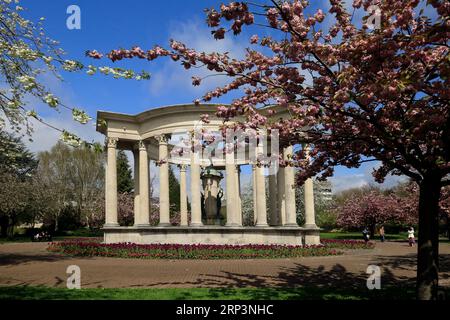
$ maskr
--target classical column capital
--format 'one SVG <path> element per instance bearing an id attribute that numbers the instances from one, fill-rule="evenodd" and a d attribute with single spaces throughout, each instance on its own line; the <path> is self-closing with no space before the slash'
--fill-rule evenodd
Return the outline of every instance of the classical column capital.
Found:
<path id="1" fill-rule="evenodd" d="M 144 140 L 139 140 L 141 141 L 138 141 L 137 145 L 137 149 L 140 150 L 147 150 L 147 146 Z"/>
<path id="2" fill-rule="evenodd" d="M 155 137 L 159 144 L 167 144 L 169 139 L 170 139 L 170 135 L 168 134 L 160 134 L 162 135 L 155 136 Z"/>
<path id="3" fill-rule="evenodd" d="M 185 172 L 186 172 L 187 169 L 187 165 L 185 164 L 179 164 L 178 166 L 180 169 L 180 171 Z"/>
<path id="4" fill-rule="evenodd" d="M 106 144 L 108 148 L 116 148 L 117 146 L 118 140 L 120 139 L 113 137 L 107 137 L 106 140 Z"/>

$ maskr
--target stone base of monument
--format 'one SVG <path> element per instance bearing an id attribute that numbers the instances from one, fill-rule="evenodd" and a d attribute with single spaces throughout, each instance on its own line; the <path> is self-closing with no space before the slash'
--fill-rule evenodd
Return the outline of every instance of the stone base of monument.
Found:
<path id="1" fill-rule="evenodd" d="M 104 243 L 122 243 L 127 242 L 141 244 L 203 244 L 222 245 L 226 244 L 235 245 L 251 244 L 280 245 L 315 245 L 320 244 L 320 229 L 316 228 L 288 227 L 233 227 L 211 226 L 206 225 L 199 227 L 181 227 L 177 226 L 165 227 L 104 227 Z"/>

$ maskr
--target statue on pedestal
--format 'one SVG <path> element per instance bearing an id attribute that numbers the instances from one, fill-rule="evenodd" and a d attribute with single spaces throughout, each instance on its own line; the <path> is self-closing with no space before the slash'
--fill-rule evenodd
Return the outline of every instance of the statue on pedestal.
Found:
<path id="1" fill-rule="evenodd" d="M 203 186 L 203 192 L 202 205 L 204 208 L 206 219 L 205 224 L 210 225 L 216 224 L 217 218 L 220 217 L 221 198 L 223 197 L 223 192 L 220 187 L 220 182 L 223 177 L 222 173 L 217 170 L 212 166 L 208 166 L 210 167 L 205 168 L 201 174 L 201 178 Z"/>

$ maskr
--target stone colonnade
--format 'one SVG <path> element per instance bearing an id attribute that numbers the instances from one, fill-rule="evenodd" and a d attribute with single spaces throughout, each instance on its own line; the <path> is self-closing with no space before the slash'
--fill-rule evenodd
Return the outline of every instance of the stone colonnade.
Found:
<path id="1" fill-rule="evenodd" d="M 255 226 L 260 227 L 278 226 L 298 228 L 296 217 L 295 184 L 295 169 L 291 167 L 280 167 L 275 175 L 269 175 L 268 182 L 268 197 L 266 197 L 266 188 L 265 167 L 253 165 L 252 169 L 253 181 L 253 195 Z M 133 149 L 135 168 L 134 166 L 135 197 L 134 201 L 135 227 L 148 227 L 150 207 L 149 198 L 149 160 L 146 141 L 138 141 Z M 190 162 L 191 216 L 191 221 L 188 225 L 187 192 L 186 163 L 179 165 L 180 171 L 180 200 L 181 226 L 202 227 L 201 200 L 200 161 L 198 152 L 191 152 Z M 227 153 L 225 165 L 226 175 L 226 192 L 227 220 L 226 227 L 241 227 L 243 223 L 240 189 L 240 167 L 236 164 L 233 153 Z M 117 175 L 116 154 L 118 142 L 118 138 L 108 137 L 106 145 L 107 149 L 106 182 L 106 208 L 105 227 L 118 227 L 117 192 Z M 157 137 L 159 153 L 160 192 L 159 196 L 160 214 L 160 227 L 170 226 L 169 213 L 169 188 L 168 135 L 161 135 Z M 309 178 L 304 184 L 305 206 L 305 228 L 317 229 L 315 222 L 313 180 Z M 285 159 L 294 152 L 292 146 L 285 148 L 283 154 Z M 257 153 L 262 153 L 262 146 L 257 146 Z M 269 201 L 269 212 L 267 212 L 267 201 Z"/>

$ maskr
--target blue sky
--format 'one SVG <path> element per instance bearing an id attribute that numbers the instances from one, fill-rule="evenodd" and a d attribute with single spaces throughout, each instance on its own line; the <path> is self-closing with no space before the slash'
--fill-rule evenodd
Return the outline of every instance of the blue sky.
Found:
<path id="1" fill-rule="evenodd" d="M 185 1 L 176 0 L 154 1 L 137 0 L 133 1 L 81 0 L 22 0 L 21 4 L 27 9 L 25 15 L 35 21 L 44 16 L 47 35 L 60 42 L 61 46 L 67 53 L 67 59 L 78 60 L 85 64 L 103 65 L 109 62 L 105 60 L 100 62 L 85 58 L 84 54 L 86 50 L 93 49 L 103 52 L 122 47 L 127 49 L 137 44 L 146 50 L 156 44 L 166 45 L 171 38 L 183 41 L 189 46 L 204 51 L 229 51 L 233 56 L 241 57 L 253 30 L 247 30 L 238 38 L 228 37 L 223 41 L 216 41 L 210 37 L 210 30 L 206 27 L 203 9 L 207 7 L 218 7 L 222 1 L 209 1 L 205 0 Z M 180 66 L 167 59 L 159 59 L 151 63 L 144 61 L 128 61 L 116 63 L 113 65 L 151 72 L 152 78 L 148 81 L 119 80 L 101 75 L 89 76 L 83 73 L 62 73 L 65 82 L 61 83 L 50 77 L 45 79 L 47 84 L 66 104 L 86 110 L 90 115 L 95 116 L 97 110 L 106 110 L 132 114 L 163 105 L 191 102 L 208 90 L 226 82 L 225 78 L 215 77 L 199 87 L 191 87 L 191 76 L 203 72 L 198 70 L 187 72 Z M 336 191 L 373 182 L 370 174 L 372 164 L 367 164 L 358 169 L 337 168 L 335 177 L 332 181 Z M 69 114 L 63 111 L 59 114 L 39 107 L 48 122 L 75 132 L 85 139 L 102 141 L 103 137 L 96 133 L 93 125 L 82 126 L 74 124 Z M 30 144 L 30 150 L 37 151 L 48 149 L 57 141 L 59 134 L 39 125 L 35 127 L 34 142 Z M 81 8 L 81 30 L 70 30 L 66 27 L 67 7 L 74 4 Z M 321 6 L 324 12 L 328 12 L 326 1 L 312 1 L 316 8 Z M 233 96 L 231 95 L 212 102 L 230 102 Z M 387 185 L 392 185 L 398 179 L 389 179 Z"/>

